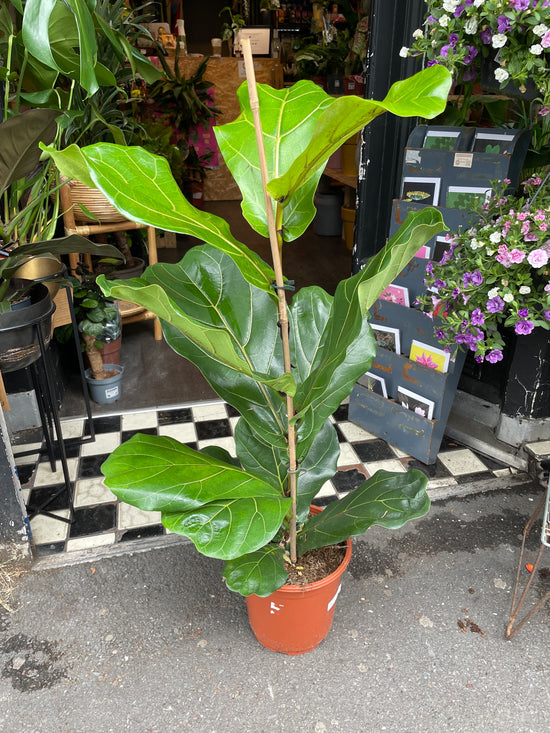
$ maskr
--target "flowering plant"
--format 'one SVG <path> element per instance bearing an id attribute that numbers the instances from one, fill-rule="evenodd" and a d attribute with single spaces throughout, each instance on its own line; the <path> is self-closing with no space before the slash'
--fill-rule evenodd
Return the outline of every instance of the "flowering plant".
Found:
<path id="1" fill-rule="evenodd" d="M 456 344 L 464 344 L 473 351 L 478 362 L 485 360 L 494 363 L 502 359 L 503 339 L 497 326 L 513 327 L 517 335 L 528 335 L 536 327 L 550 329 L 550 193 L 546 186 L 547 176 L 544 182 L 538 177 L 533 177 L 523 183 L 525 195 L 521 197 L 507 196 L 504 191 L 510 180 L 494 185 L 494 193 L 482 207 L 479 224 L 467 230 L 447 236 L 449 247 L 439 263 L 427 263 L 425 282 L 428 291 L 417 300 L 421 309 L 439 319 L 435 328 L 436 337 L 449 349 Z"/>
<path id="2" fill-rule="evenodd" d="M 476 81 L 481 59 L 496 52 L 495 60 L 498 64 L 494 72 L 495 78 L 504 88 L 509 81 L 517 83 L 523 92 L 528 79 L 533 81 L 545 106 L 550 105 L 550 27 L 549 16 L 550 0 L 425 0 L 428 9 L 425 20 L 425 32 L 418 28 L 413 34 L 414 41 L 411 48 L 402 47 L 400 56 L 427 54 L 427 65 L 442 64 L 450 70 L 458 81 Z"/>

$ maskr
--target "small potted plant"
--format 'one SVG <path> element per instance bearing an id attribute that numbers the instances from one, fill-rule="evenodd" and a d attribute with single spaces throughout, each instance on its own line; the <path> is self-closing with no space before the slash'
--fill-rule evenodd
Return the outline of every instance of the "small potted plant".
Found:
<path id="1" fill-rule="evenodd" d="M 479 222 L 473 227 L 447 236 L 449 246 L 440 263 L 428 263 L 426 279 L 427 293 L 418 299 L 422 309 L 434 317 L 435 334 L 445 347 L 451 349 L 457 344 L 472 350 L 476 361 L 494 363 L 502 360 L 504 347 L 503 328 L 512 329 L 518 337 L 528 335 L 538 328 L 550 330 L 550 193 L 547 175 L 545 181 L 537 175 L 524 182 L 524 195 L 518 197 L 505 193 L 510 181 L 496 183 L 491 198 L 482 205 Z"/>
<path id="2" fill-rule="evenodd" d="M 153 264 L 140 279 L 116 282 L 98 281 L 106 294 L 142 304 L 160 316 L 165 337 L 174 349 L 196 364 L 216 391 L 242 415 L 235 429 L 237 459 L 218 447 L 197 452 L 168 437 L 137 435 L 118 448 L 103 465 L 106 484 L 123 500 L 147 510 L 160 509 L 165 526 L 192 539 L 200 553 L 226 560 L 224 575 L 228 587 L 247 597 L 254 631 L 265 646 L 289 653 L 302 653 L 316 646 L 329 630 L 341 573 L 349 560 L 349 539 L 374 524 L 394 528 L 429 511 L 425 474 L 415 470 L 405 473 L 378 472 L 341 500 L 329 504 L 321 513 L 309 507 L 322 486 L 336 471 L 339 446 L 331 416 L 371 364 L 376 345 L 368 323 L 367 310 L 423 243 L 445 227 L 438 211 L 428 207 L 411 215 L 389 244 L 356 275 L 340 283 L 333 298 L 319 287 L 300 289 L 286 304 L 286 293 L 294 285 L 283 278 L 279 252 L 299 237 L 314 218 L 313 195 L 328 157 L 341 143 L 382 112 L 430 117 L 442 112 L 450 85 L 450 74 L 436 67 L 393 86 L 382 103 L 350 96 L 334 99 L 309 80 L 279 91 L 259 84 L 257 105 L 251 103 L 246 83 L 239 90 L 242 113 L 237 120 L 216 129 L 218 144 L 243 194 L 243 213 L 254 230 L 270 238 L 275 269 L 233 237 L 225 220 L 190 206 L 169 174 L 167 163 L 141 150 L 102 145 L 55 155 L 60 167 L 76 172 L 88 167 L 89 177 L 127 217 L 197 237 L 205 243 L 190 250 L 179 264 Z M 325 579 L 298 587 L 287 576 L 304 580 L 305 554 L 339 544 Z M 325 589 L 320 612 L 300 612 L 300 603 L 278 602 L 275 592 L 310 600 L 319 583 Z M 120 185 L 129 164 L 135 174 L 131 187 Z M 274 602 L 278 614 L 269 614 Z"/>
<path id="3" fill-rule="evenodd" d="M 121 393 L 121 382 L 124 369 L 119 362 L 120 344 L 122 329 L 120 316 L 116 302 L 106 297 L 98 286 L 94 276 L 85 273 L 81 281 L 73 277 L 73 294 L 76 318 L 83 348 L 90 365 L 85 374 L 92 399 L 100 404 L 107 404 L 117 400 Z M 104 354 L 108 350 L 108 357 Z"/>

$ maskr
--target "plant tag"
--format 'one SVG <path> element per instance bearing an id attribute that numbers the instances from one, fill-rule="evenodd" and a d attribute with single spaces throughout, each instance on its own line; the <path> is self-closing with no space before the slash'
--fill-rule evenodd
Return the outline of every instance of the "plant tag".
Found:
<path id="1" fill-rule="evenodd" d="M 341 584 L 340 584 L 334 596 L 330 601 L 327 606 L 327 612 L 328 610 L 329 612 L 336 602 L 338 596 L 341 590 Z"/>
<path id="2" fill-rule="evenodd" d="M 455 153 L 454 160 L 454 167 L 467 168 L 471 168 L 473 163 L 473 153 Z"/>
<path id="3" fill-rule="evenodd" d="M 106 388 L 105 393 L 105 397 L 110 399 L 118 396 L 119 392 L 119 388 L 118 385 L 110 388 Z"/>

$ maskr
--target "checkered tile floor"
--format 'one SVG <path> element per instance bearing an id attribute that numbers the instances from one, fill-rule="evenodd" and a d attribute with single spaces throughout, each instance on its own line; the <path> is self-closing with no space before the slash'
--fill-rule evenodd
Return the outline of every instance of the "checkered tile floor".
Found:
<path id="1" fill-rule="evenodd" d="M 93 418 L 97 440 L 67 449 L 68 466 L 74 491 L 72 506 L 69 492 L 65 489 L 61 464 L 57 462 L 57 470 L 54 474 L 46 457 L 18 456 L 19 453 L 41 445 L 21 445 L 14 448 L 17 469 L 29 515 L 55 493 L 60 492 L 47 510 L 72 521 L 63 522 L 42 514 L 35 515 L 30 522 L 34 545 L 39 555 L 97 548 L 127 541 L 165 535 L 159 513 L 142 511 L 119 502 L 103 484 L 100 466 L 114 448 L 137 432 L 171 436 L 195 448 L 217 445 L 225 448 L 234 455 L 233 429 L 238 417 L 234 410 L 223 402 L 217 402 Z M 325 484 L 315 503 L 323 505 L 345 494 L 379 469 L 402 471 L 415 467 L 425 472 L 429 478 L 428 489 L 454 486 L 509 475 L 510 469 L 445 438 L 436 463 L 428 467 L 349 421 L 347 405 L 342 405 L 333 416 L 341 447 L 337 476 Z M 89 435 L 87 420 L 83 418 L 62 422 L 63 435 L 67 441 Z"/>

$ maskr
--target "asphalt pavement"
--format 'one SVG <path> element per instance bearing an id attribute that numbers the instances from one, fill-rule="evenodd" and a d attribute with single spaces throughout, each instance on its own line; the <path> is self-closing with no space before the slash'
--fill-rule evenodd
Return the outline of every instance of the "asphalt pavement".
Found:
<path id="1" fill-rule="evenodd" d="M 248 624 L 244 600 L 226 589 L 221 578 L 222 562 L 199 556 L 191 545 L 171 536 L 164 547 L 133 546 L 119 556 L 81 555 L 75 565 L 41 561 L 14 584 L 13 612 L 0 611 L 0 730 L 9 733 L 185 733 L 291 733 L 427 732 L 542 731 L 549 729 L 550 610 L 545 607 L 510 641 L 505 638 L 522 531 L 543 492 L 541 485 L 530 483 L 507 487 L 435 501 L 429 514 L 394 532 L 376 528 L 354 542 L 353 559 L 344 577 L 331 633 L 314 652 L 293 657 L 267 651 L 257 643 Z M 536 577 L 526 608 L 550 588 L 544 573 Z M 526 561 L 531 561 L 540 541 L 540 525 L 536 525 Z"/>

